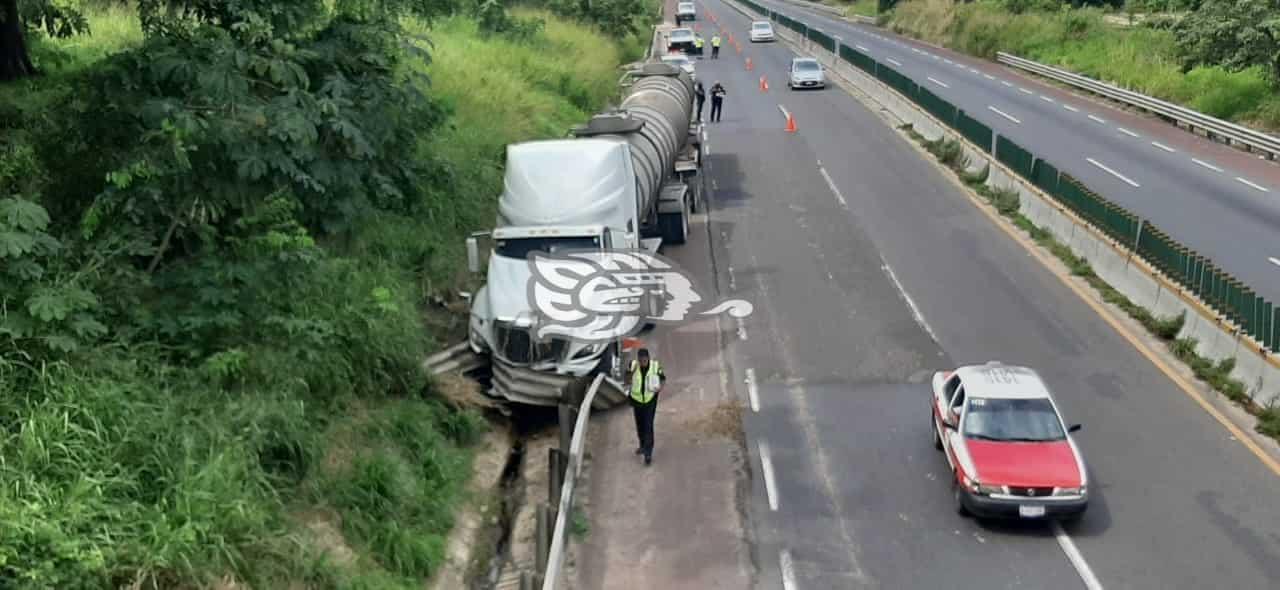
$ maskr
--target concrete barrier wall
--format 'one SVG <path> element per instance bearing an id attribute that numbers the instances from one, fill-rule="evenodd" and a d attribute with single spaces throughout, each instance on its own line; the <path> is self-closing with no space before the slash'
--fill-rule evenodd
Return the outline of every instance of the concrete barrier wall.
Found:
<path id="1" fill-rule="evenodd" d="M 849 63 L 819 45 L 782 26 L 775 26 L 775 32 L 798 53 L 815 57 L 828 69 L 829 80 L 853 94 L 866 96 L 930 141 L 943 137 L 960 142 L 964 149 L 968 171 L 975 172 L 988 168 L 987 186 L 1018 193 L 1021 213 L 1037 226 L 1048 231 L 1077 255 L 1089 261 L 1095 273 L 1119 292 L 1161 319 L 1185 314 L 1185 322 L 1177 337 L 1195 339 L 1199 355 L 1216 362 L 1234 358 L 1235 366 L 1230 375 L 1244 383 L 1251 398 L 1264 406 L 1280 401 L 1280 363 L 1206 306 L 1176 284 L 1163 277 L 1142 259 L 1091 226 L 1046 194 L 893 89 Z M 760 17 L 730 0 L 728 4 L 750 18 Z"/>

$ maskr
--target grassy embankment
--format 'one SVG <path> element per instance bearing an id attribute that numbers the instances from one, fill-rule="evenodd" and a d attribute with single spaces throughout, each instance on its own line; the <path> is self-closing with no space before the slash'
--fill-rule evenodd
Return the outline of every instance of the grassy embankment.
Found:
<path id="1" fill-rule="evenodd" d="M 601 35 L 542 13 L 521 12 L 547 20 L 545 30 L 524 42 L 480 35 L 469 19 L 456 18 L 417 28 L 433 41 L 430 92 L 451 108 L 450 126 L 410 149 L 442 155 L 454 180 L 451 190 L 433 193 L 428 219 L 384 216 L 340 244 L 326 244 L 307 281 L 291 294 L 300 315 L 284 320 L 309 347 L 287 352 L 261 344 L 217 354 L 195 366 L 179 363 L 163 348 L 120 339 L 76 356 L 74 362 L 32 366 L 21 353 L 0 357 L 0 587 L 116 588 L 222 587 L 417 588 L 439 566 L 462 486 L 469 474 L 470 448 L 486 427 L 482 417 L 441 403 L 436 387 L 416 370 L 422 356 L 448 337 L 449 321 L 423 321 L 428 296 L 458 282 L 464 233 L 492 222 L 505 143 L 562 133 L 612 97 L 622 53 L 636 53 L 644 42 L 628 39 L 623 50 Z M 128 8 L 98 8 L 89 12 L 93 35 L 36 43 L 35 54 L 48 76 L 0 87 L 0 114 L 11 113 L 38 128 L 43 105 L 72 92 L 71 80 L 99 59 L 140 43 L 137 16 Z M 56 171 L 57 157 L 34 153 L 20 129 L 0 143 L 0 185 L 28 168 Z"/>
<path id="2" fill-rule="evenodd" d="M 1121 28 L 1105 24 L 1103 12 L 1096 9 L 1075 9 L 1058 12 L 1010 13 L 997 2 L 956 3 L 949 0 L 903 0 L 891 12 L 888 25 L 893 31 L 991 60 L 999 50 L 1060 67 L 1173 102 L 1227 120 L 1268 129 L 1280 129 L 1280 97 L 1257 68 L 1232 73 L 1220 67 L 1197 67 L 1184 74 L 1177 57 L 1173 32 L 1144 26 Z"/>

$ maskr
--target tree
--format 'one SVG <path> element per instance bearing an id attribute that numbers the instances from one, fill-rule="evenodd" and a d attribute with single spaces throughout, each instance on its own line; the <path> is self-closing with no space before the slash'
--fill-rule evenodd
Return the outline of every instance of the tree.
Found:
<path id="1" fill-rule="evenodd" d="M 65 37 L 88 31 L 88 24 L 82 14 L 73 8 L 55 3 L 51 0 L 0 0 L 0 82 L 37 75 L 39 71 L 31 59 L 27 44 L 27 32 L 38 31 L 50 36 Z"/>
<path id="2" fill-rule="evenodd" d="M 1259 65 L 1275 81 L 1280 80 L 1280 7 L 1275 0 L 1205 0 L 1199 9 L 1187 15 L 1173 28 L 1185 71 L 1197 66 L 1221 66 L 1230 70 L 1241 70 Z"/>

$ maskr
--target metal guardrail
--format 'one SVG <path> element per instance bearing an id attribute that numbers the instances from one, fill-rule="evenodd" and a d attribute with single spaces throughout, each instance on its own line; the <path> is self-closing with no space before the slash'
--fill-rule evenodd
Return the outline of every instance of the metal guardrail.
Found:
<path id="1" fill-rule="evenodd" d="M 1075 88 L 1081 89 L 1188 125 L 1193 130 L 1198 128 L 1208 133 L 1211 137 L 1216 136 L 1247 147 L 1251 150 L 1264 153 L 1272 160 L 1280 153 L 1280 138 L 1225 121 L 1190 109 L 1054 67 L 999 51 L 996 59 L 1000 63 L 1064 83 Z"/>
<path id="2" fill-rule="evenodd" d="M 567 537 L 577 483 L 582 471 L 582 459 L 586 437 L 587 426 L 593 401 L 606 376 L 602 373 L 596 376 L 578 409 L 567 456 L 563 468 L 563 481 L 560 486 L 560 496 L 550 544 L 547 552 L 545 572 L 543 574 L 542 590 L 556 590 L 561 581 L 564 559 L 568 541 Z"/>

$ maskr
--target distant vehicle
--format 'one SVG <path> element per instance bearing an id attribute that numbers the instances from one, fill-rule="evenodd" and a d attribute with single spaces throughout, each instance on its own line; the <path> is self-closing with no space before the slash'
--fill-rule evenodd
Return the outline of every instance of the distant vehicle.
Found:
<path id="1" fill-rule="evenodd" d="M 789 73 L 788 87 L 792 89 L 805 88 L 825 88 L 825 73 L 820 62 L 815 58 L 796 57 L 792 60 Z"/>
<path id="2" fill-rule="evenodd" d="M 1080 429 L 1079 424 L 1066 428 L 1047 387 L 1035 370 L 993 362 L 985 364 L 960 367 L 954 371 L 934 373 L 932 385 L 931 423 L 935 448 L 942 450 L 953 473 L 952 488 L 958 514 L 985 517 L 1036 519 L 1076 519 L 1088 508 L 1088 488 L 1086 468 L 1080 452 L 1070 434 Z"/>
<path id="3" fill-rule="evenodd" d="M 676 28 L 669 33 L 668 40 L 668 51 L 677 52 L 682 52 L 688 55 L 697 55 L 701 53 L 697 46 L 696 42 L 697 36 L 691 28 Z"/>
<path id="4" fill-rule="evenodd" d="M 680 68 L 690 74 L 696 80 L 694 61 L 684 54 L 677 53 L 666 55 L 661 57 L 661 61 Z"/>
<path id="5" fill-rule="evenodd" d="M 751 42 L 775 41 L 774 31 L 770 21 L 754 21 L 751 23 L 750 36 Z"/>
<path id="6" fill-rule="evenodd" d="M 696 11 L 694 3 L 690 2 L 681 2 L 677 4 L 676 17 L 676 24 L 678 25 L 683 22 L 696 20 Z"/>

